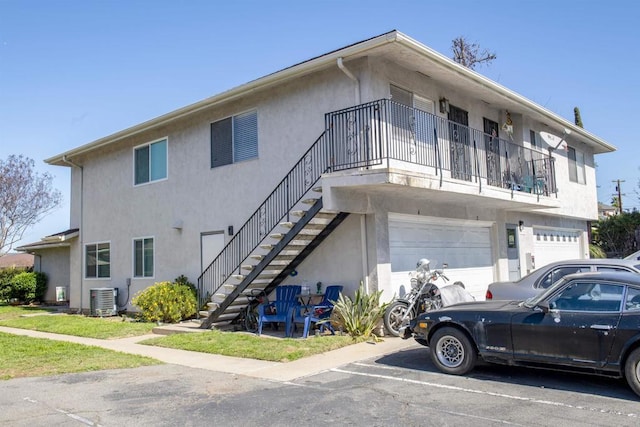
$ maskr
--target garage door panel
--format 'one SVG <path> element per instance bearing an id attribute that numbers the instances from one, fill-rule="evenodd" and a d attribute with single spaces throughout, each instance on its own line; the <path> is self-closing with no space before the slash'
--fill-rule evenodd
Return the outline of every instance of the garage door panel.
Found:
<path id="1" fill-rule="evenodd" d="M 467 268 L 493 266 L 491 251 L 490 234 L 488 229 L 466 229 L 462 227 L 456 227 L 448 226 L 443 229 L 436 225 L 430 225 L 427 229 L 423 223 L 410 228 L 407 224 L 403 224 L 401 228 L 396 228 L 394 224 L 390 231 L 391 263 L 393 271 L 404 271 L 415 268 L 415 263 L 422 258 L 426 258 L 438 263 L 438 268 L 445 262 L 452 268 Z"/>
<path id="2" fill-rule="evenodd" d="M 571 259 L 583 259 L 580 241 L 580 236 L 581 232 L 573 230 L 553 229 L 534 229 L 534 252 L 536 268 L 538 268 L 556 261 Z"/>
<path id="3" fill-rule="evenodd" d="M 451 224 L 426 223 L 418 217 L 413 223 L 405 218 L 401 221 L 389 220 L 389 238 L 393 288 L 401 294 L 408 283 L 408 273 L 414 270 L 419 259 L 426 258 L 432 262 L 432 268 L 442 268 L 444 262 L 449 266 L 445 273 L 450 279 L 449 284 L 459 280 L 467 285 L 467 289 L 477 298 L 482 299 L 486 289 L 486 285 L 494 280 L 494 275 L 490 228 L 482 226 L 459 225 Z"/>

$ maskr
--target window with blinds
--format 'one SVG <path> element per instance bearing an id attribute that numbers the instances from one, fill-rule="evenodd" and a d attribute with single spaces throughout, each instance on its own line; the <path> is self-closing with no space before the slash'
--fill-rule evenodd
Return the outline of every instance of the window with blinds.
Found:
<path id="1" fill-rule="evenodd" d="M 257 116 L 257 111 L 252 111 L 223 119 L 211 124 L 211 166 L 212 168 L 256 158 L 258 157 Z"/>

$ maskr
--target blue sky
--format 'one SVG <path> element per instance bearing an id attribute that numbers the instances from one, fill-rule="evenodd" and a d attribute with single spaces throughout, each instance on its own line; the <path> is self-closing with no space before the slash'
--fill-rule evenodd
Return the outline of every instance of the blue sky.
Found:
<path id="1" fill-rule="evenodd" d="M 12 154 L 23 154 L 36 160 L 37 170 L 55 175 L 54 185 L 64 193 L 64 205 L 26 233 L 19 246 L 69 227 L 69 169 L 45 165 L 44 159 L 305 60 L 391 30 L 396 29 L 450 57 L 452 39 L 462 35 L 497 53 L 497 61 L 477 71 L 573 122 L 573 108 L 578 105 L 586 129 L 617 147 L 618 152 L 596 156 L 599 200 L 609 204 L 615 188 L 614 180 L 623 179 L 623 208 L 640 208 L 638 189 L 640 166 L 638 127 L 640 87 L 637 79 L 640 3 L 624 1 L 567 0 L 471 1 L 337 1 L 212 1 L 119 0 L 105 1 L 76 0 L 0 0 L 0 159 Z"/>

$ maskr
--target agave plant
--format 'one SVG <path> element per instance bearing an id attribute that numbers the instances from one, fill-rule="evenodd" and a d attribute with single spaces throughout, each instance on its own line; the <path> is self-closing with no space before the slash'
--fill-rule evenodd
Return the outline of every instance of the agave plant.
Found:
<path id="1" fill-rule="evenodd" d="M 368 294 L 365 291 L 362 281 L 359 287 L 355 294 L 354 299 L 345 296 L 341 293 L 334 305 L 332 322 L 353 338 L 377 339 L 373 332 L 379 325 L 387 305 L 387 303 L 380 305 L 381 290 Z"/>

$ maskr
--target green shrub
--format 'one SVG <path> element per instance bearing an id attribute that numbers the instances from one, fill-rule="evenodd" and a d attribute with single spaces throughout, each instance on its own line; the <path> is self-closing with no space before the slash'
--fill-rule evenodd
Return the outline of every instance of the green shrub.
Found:
<path id="1" fill-rule="evenodd" d="M 380 304 L 380 298 L 383 291 L 377 291 L 370 294 L 365 293 L 364 284 L 361 282 L 358 290 L 356 291 L 354 299 L 345 296 L 341 293 L 338 300 L 334 305 L 332 322 L 342 329 L 348 334 L 354 338 L 362 338 L 367 339 L 371 337 L 377 339 L 373 332 L 380 324 L 382 318 L 385 310 L 388 304 Z"/>
<path id="2" fill-rule="evenodd" d="M 138 307 L 141 311 L 142 318 L 146 321 L 169 323 L 175 323 L 194 316 L 196 312 L 196 298 L 190 287 L 184 284 L 165 281 L 156 283 L 142 291 L 138 292 L 132 299 L 132 304 Z"/>
<path id="3" fill-rule="evenodd" d="M 34 273 L 23 272 L 18 274 L 12 279 L 11 283 L 10 298 L 26 303 L 34 301 L 36 294 L 36 278 Z"/>
<path id="4" fill-rule="evenodd" d="M 25 272 L 25 269 L 23 269 L 12 267 L 8 267 L 10 268 L 0 269 L 0 301 L 4 302 L 8 302 L 12 297 L 12 282 L 14 277 L 19 274 Z"/>
<path id="5" fill-rule="evenodd" d="M 23 269 L 9 268 L 0 270 L 0 301 L 7 301 L 14 299 L 24 303 L 28 303 L 36 301 L 43 301 L 47 290 L 47 279 L 45 273 L 26 271 Z"/>
<path id="6" fill-rule="evenodd" d="M 605 251 L 600 247 L 594 244 L 590 244 L 589 248 L 590 252 L 590 257 L 591 259 L 600 258 L 605 258 L 607 257 Z"/>
<path id="7" fill-rule="evenodd" d="M 184 285 L 189 287 L 192 291 L 195 297 L 197 298 L 197 290 L 196 286 L 192 283 L 188 281 L 188 279 L 185 275 L 181 275 L 175 279 L 174 282 L 176 284 Z"/>

